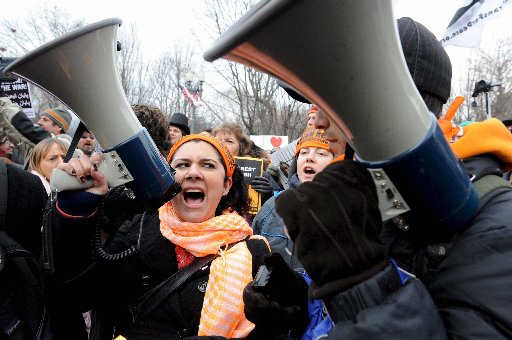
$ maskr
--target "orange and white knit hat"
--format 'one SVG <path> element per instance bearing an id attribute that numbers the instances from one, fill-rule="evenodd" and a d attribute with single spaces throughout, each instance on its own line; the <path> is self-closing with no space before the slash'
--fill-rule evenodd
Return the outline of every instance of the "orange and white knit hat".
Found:
<path id="1" fill-rule="evenodd" d="M 321 129 L 307 128 L 300 139 L 298 140 L 294 156 L 297 156 L 299 152 L 302 148 L 311 147 L 321 148 L 327 150 L 332 153 L 334 152 L 331 149 L 328 141 L 325 134 L 325 130 Z"/>
<path id="2" fill-rule="evenodd" d="M 174 144 L 169 152 L 167 157 L 167 161 L 170 162 L 173 156 L 177 149 L 187 142 L 194 140 L 201 140 L 206 142 L 213 146 L 220 154 L 226 168 L 226 172 L 227 176 L 231 178 L 234 172 L 236 165 L 234 158 L 224 144 L 214 137 L 209 136 L 204 134 L 192 134 L 183 137 Z"/>

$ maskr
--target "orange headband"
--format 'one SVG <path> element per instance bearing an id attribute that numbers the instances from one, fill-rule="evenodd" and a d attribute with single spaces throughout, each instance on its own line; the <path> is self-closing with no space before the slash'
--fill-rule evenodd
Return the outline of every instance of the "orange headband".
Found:
<path id="1" fill-rule="evenodd" d="M 308 112 L 307 114 L 308 118 L 310 114 L 314 113 L 318 113 L 319 110 L 317 106 L 315 105 L 313 105 Z"/>
<path id="2" fill-rule="evenodd" d="M 174 144 L 170 150 L 166 161 L 170 162 L 173 156 L 177 149 L 187 142 L 194 140 L 201 140 L 206 142 L 213 146 L 217 150 L 221 156 L 225 166 L 226 170 L 227 176 L 231 178 L 234 172 L 236 165 L 234 159 L 228 149 L 217 139 L 213 137 L 203 134 L 192 134 L 183 137 Z"/>
<path id="3" fill-rule="evenodd" d="M 302 148 L 313 147 L 325 149 L 332 152 L 328 141 L 325 137 L 325 130 L 321 129 L 315 129 L 309 128 L 304 132 L 302 136 L 297 143 L 295 152 L 294 156 L 296 156 Z"/>
<path id="4" fill-rule="evenodd" d="M 43 112 L 47 114 L 57 122 L 61 124 L 61 126 L 65 132 L 69 127 L 69 123 L 64 120 L 58 113 L 53 110 L 49 109 L 47 109 Z"/>

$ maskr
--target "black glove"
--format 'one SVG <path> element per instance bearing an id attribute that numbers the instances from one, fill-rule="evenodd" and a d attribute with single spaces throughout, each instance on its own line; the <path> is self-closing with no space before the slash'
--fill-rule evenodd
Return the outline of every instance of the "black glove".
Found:
<path id="1" fill-rule="evenodd" d="M 250 183 L 253 189 L 260 193 L 265 194 L 269 194 L 273 192 L 273 187 L 268 179 L 262 176 L 256 176 Z"/>
<path id="2" fill-rule="evenodd" d="M 256 331 L 262 336 L 272 334 L 286 334 L 291 330 L 300 337 L 309 323 L 308 315 L 307 296 L 308 287 L 304 279 L 297 273 L 290 268 L 283 259 L 280 254 L 275 253 L 268 256 L 263 260 L 265 264 L 260 267 L 259 271 L 265 266 L 270 273 L 267 284 L 251 282 L 244 290 L 243 298 L 244 300 L 244 311 L 247 319 L 256 324 Z"/>
<path id="3" fill-rule="evenodd" d="M 301 184 L 297 189 L 287 189 L 276 199 L 276 210 L 283 219 L 295 246 L 295 254 L 305 267 L 315 284 L 311 289 L 312 297 L 318 298 L 344 290 L 365 280 L 383 268 L 387 263 L 386 247 L 379 241 L 378 236 L 382 225 L 375 185 L 369 172 L 362 166 L 351 160 L 332 164 L 316 175 L 313 181 Z"/>

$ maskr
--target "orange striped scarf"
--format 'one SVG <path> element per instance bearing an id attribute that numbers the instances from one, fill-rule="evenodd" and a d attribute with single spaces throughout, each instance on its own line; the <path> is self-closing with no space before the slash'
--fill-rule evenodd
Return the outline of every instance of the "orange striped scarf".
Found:
<path id="1" fill-rule="evenodd" d="M 247 320 L 244 314 L 243 289 L 252 279 L 252 256 L 244 241 L 226 249 L 229 244 L 237 242 L 246 238 L 252 234 L 252 229 L 242 217 L 235 212 L 224 212 L 223 215 L 214 217 L 204 222 L 199 223 L 181 222 L 176 215 L 172 202 L 168 202 L 159 209 L 160 228 L 162 235 L 174 244 L 183 248 L 196 257 L 202 257 L 212 254 L 220 254 L 211 264 L 209 277 L 202 308 L 198 336 L 223 336 L 227 338 L 244 338 L 255 328 L 254 324 Z"/>

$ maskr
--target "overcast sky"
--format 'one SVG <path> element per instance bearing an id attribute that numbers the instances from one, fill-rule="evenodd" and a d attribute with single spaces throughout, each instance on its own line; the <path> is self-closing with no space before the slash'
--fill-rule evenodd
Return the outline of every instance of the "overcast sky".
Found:
<path id="1" fill-rule="evenodd" d="M 59 0 L 3 0 L 1 16 L 11 18 L 21 17 L 33 8 L 43 5 L 54 5 L 64 8 L 74 17 L 83 17 L 88 23 L 110 17 L 119 17 L 126 23 L 136 23 L 140 38 L 149 53 L 166 50 L 176 42 L 186 40 L 194 43 L 193 33 L 201 34 L 199 20 L 203 2 L 199 0 L 178 1 L 174 0 L 161 1 L 151 0 L 138 1 L 98 0 L 79 1 Z M 408 16 L 422 23 L 433 32 L 439 39 L 451 18 L 465 0 L 393 0 L 395 17 Z M 512 17 L 511 5 L 500 17 L 488 23 L 483 36 L 482 47 L 491 46 L 496 39 L 502 38 L 511 33 Z M 463 76 L 467 57 L 475 54 L 475 50 L 448 46 L 447 50 L 452 60 L 454 70 L 453 75 L 454 82 Z"/>

